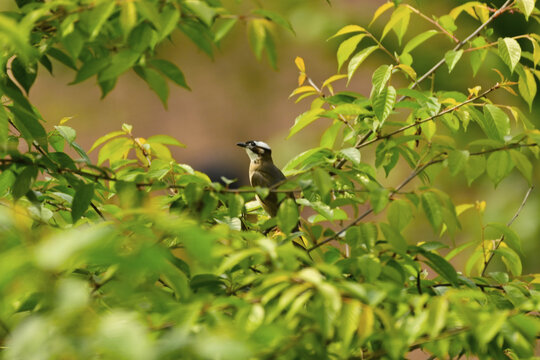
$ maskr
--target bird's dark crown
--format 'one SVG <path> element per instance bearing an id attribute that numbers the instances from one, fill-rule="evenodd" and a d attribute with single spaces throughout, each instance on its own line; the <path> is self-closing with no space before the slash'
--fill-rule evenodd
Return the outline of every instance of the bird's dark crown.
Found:
<path id="1" fill-rule="evenodd" d="M 237 143 L 238 146 L 251 150 L 251 151 L 260 155 L 267 154 L 271 154 L 271 149 L 269 145 L 264 142 L 260 141 L 250 140 L 243 143 Z"/>

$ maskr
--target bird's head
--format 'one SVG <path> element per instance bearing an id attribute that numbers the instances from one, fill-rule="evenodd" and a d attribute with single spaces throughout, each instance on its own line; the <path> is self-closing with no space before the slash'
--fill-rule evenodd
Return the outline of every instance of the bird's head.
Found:
<path id="1" fill-rule="evenodd" d="M 251 141 L 237 143 L 237 147 L 238 146 L 245 148 L 250 160 L 255 161 L 264 158 L 271 159 L 271 149 L 269 145 L 264 142 L 260 141 L 256 141 L 250 140 Z"/>

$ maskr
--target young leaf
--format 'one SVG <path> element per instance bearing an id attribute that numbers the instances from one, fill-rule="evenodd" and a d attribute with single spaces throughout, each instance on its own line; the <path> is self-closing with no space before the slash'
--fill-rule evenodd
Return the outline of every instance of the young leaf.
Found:
<path id="1" fill-rule="evenodd" d="M 534 9 L 535 5 L 535 0 L 516 0 L 516 4 L 525 16 L 526 20 L 528 21 L 529 16 L 530 16 Z"/>
<path id="2" fill-rule="evenodd" d="M 354 33 L 359 32 L 366 32 L 366 31 L 363 27 L 356 25 L 347 25 L 342 28 L 332 36 L 326 40 L 329 40 L 338 36 L 340 36 L 346 34 Z"/>
<path id="3" fill-rule="evenodd" d="M 521 57 L 521 49 L 519 43 L 515 39 L 506 37 L 508 38 L 499 38 L 498 43 L 498 51 L 499 55 L 503 61 L 507 64 L 513 73 L 515 67 L 519 61 Z"/>
<path id="4" fill-rule="evenodd" d="M 265 26 L 265 20 L 261 19 L 256 19 L 249 21 L 247 29 L 248 33 L 249 41 L 251 45 L 253 52 L 258 60 L 260 61 L 264 47 L 265 41 L 266 35 L 267 37 Z"/>
<path id="5" fill-rule="evenodd" d="M 158 143 L 168 145 L 176 146 L 184 148 L 187 146 L 174 138 L 168 135 L 155 135 L 146 139 L 147 144 L 148 143 Z"/>
<path id="6" fill-rule="evenodd" d="M 390 30 L 394 30 L 398 38 L 400 44 L 402 39 L 407 29 L 410 17 L 411 10 L 405 6 L 399 6 L 392 14 L 391 18 L 386 24 L 383 30 L 380 41 L 381 39 L 381 42 Z"/>
<path id="7" fill-rule="evenodd" d="M 77 187 L 76 190 L 75 195 L 73 199 L 72 206 L 72 210 L 71 214 L 73 223 L 75 223 L 86 211 L 90 205 L 92 199 L 94 195 L 94 183 L 86 183 L 88 184 L 83 184 Z"/>
<path id="8" fill-rule="evenodd" d="M 378 49 L 378 45 L 376 45 L 365 48 L 359 52 L 354 55 L 349 62 L 347 74 L 348 75 L 348 79 L 347 84 L 349 83 L 352 77 L 362 63 L 371 53 L 377 49 Z"/>
<path id="9" fill-rule="evenodd" d="M 44 128 L 38 119 L 33 114 L 26 111 L 17 106 L 10 107 L 10 109 L 13 114 L 12 120 L 15 125 L 30 146 L 34 140 L 42 147 L 47 151 L 47 136 L 46 132 Z"/>
<path id="10" fill-rule="evenodd" d="M 337 52 L 338 68 L 338 72 L 339 72 L 343 64 L 348 60 L 350 56 L 355 50 L 357 46 L 363 38 L 367 36 L 367 34 L 363 33 L 362 34 L 358 34 L 351 37 L 341 43 L 339 47 Z"/>
<path id="11" fill-rule="evenodd" d="M 214 8 L 210 7 L 206 2 L 198 0 L 190 0 L 185 2 L 185 6 L 199 18 L 205 24 L 209 27 L 212 25 L 214 17 L 216 16 L 216 12 Z"/>

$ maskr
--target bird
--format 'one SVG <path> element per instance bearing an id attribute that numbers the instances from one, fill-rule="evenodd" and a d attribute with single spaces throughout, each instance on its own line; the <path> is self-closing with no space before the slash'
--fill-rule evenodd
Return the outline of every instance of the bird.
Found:
<path id="1" fill-rule="evenodd" d="M 240 142 L 236 145 L 245 148 L 246 152 L 250 159 L 249 174 L 249 178 L 251 186 L 256 187 L 270 188 L 275 185 L 287 179 L 280 169 L 276 167 L 272 159 L 272 151 L 269 145 L 263 141 L 259 141 L 249 140 L 251 141 Z M 270 217 L 276 217 L 280 203 L 276 192 L 271 192 L 263 199 L 257 196 L 257 198 L 262 207 Z M 286 193 L 286 197 L 294 198 L 293 193 Z"/>
<path id="2" fill-rule="evenodd" d="M 257 141 L 251 140 L 249 141 L 237 143 L 237 146 L 245 148 L 247 154 L 250 159 L 249 174 L 250 183 L 252 187 L 259 187 L 270 188 L 286 180 L 285 176 L 279 168 L 274 165 L 272 158 L 272 151 L 270 146 L 266 143 L 262 141 Z M 271 218 L 277 215 L 280 203 L 287 198 L 295 199 L 294 192 L 285 192 L 285 198 L 279 200 L 276 192 L 271 192 L 263 199 L 256 195 L 257 199 L 265 211 Z M 303 243 L 304 245 L 294 240 L 292 242 L 294 246 L 306 252 L 309 259 L 313 260 L 307 248 L 308 241 L 301 235 L 297 240 Z M 299 221 L 292 230 L 293 233 L 300 231 Z"/>

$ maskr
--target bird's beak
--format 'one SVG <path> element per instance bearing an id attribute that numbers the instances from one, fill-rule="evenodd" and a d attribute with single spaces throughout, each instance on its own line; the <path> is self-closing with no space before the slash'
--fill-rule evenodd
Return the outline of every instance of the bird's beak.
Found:
<path id="1" fill-rule="evenodd" d="M 247 147 L 247 144 L 242 142 L 240 142 L 236 144 L 237 146 L 245 148 Z"/>

